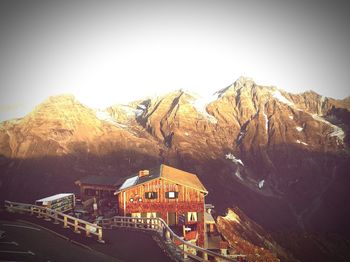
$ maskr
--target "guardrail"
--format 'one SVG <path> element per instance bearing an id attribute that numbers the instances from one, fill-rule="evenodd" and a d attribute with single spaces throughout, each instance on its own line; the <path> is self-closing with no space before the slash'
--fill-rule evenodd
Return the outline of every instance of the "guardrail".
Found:
<path id="1" fill-rule="evenodd" d="M 164 220 L 160 218 L 146 218 L 144 217 L 140 218 L 130 217 L 116 216 L 114 217 L 100 220 L 98 223 L 101 227 L 106 228 L 130 228 L 140 230 L 149 230 L 157 232 L 167 244 L 171 246 L 173 250 L 180 253 L 184 259 L 190 258 L 196 261 L 237 261 L 232 258 L 209 250 L 195 245 L 186 241 L 174 233 Z"/>
<path id="2" fill-rule="evenodd" d="M 6 211 L 12 212 L 27 213 L 48 220 L 53 220 L 53 223 L 58 224 L 62 222 L 64 228 L 72 227 L 75 233 L 80 233 L 80 230 L 85 231 L 86 236 L 89 237 L 93 235 L 97 236 L 98 242 L 104 243 L 102 232 L 103 228 L 130 228 L 138 230 L 148 230 L 153 231 L 159 234 L 165 243 L 169 245 L 174 251 L 181 254 L 183 259 L 191 258 L 196 261 L 230 261 L 237 262 L 234 258 L 217 253 L 195 245 L 187 241 L 175 234 L 163 219 L 159 218 L 141 218 L 117 216 L 110 218 L 99 220 L 96 225 L 83 220 L 48 208 L 29 204 L 7 201 L 6 199 L 5 204 Z"/>
<path id="3" fill-rule="evenodd" d="M 80 233 L 81 231 L 85 231 L 85 236 L 89 237 L 93 235 L 97 236 L 98 242 L 104 243 L 102 231 L 102 227 L 100 226 L 69 215 L 44 207 L 29 204 L 14 202 L 9 201 L 5 200 L 5 207 L 7 211 L 12 212 L 27 213 L 33 215 L 37 215 L 37 217 L 42 218 L 46 220 L 53 220 L 53 224 L 58 224 L 61 222 L 63 223 L 63 227 L 66 228 L 72 227 L 75 233 Z"/>

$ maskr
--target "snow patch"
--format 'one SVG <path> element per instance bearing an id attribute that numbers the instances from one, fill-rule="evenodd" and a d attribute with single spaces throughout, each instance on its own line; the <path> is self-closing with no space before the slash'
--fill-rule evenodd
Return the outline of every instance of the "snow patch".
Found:
<path id="1" fill-rule="evenodd" d="M 266 111 L 263 111 L 263 115 L 265 119 L 265 128 L 266 132 L 268 132 L 268 128 L 269 122 L 268 118 L 265 112 Z"/>
<path id="2" fill-rule="evenodd" d="M 239 169 L 238 167 L 235 173 L 235 176 L 242 181 L 243 181 L 243 179 L 240 173 Z"/>
<path id="3" fill-rule="evenodd" d="M 323 104 L 325 100 L 326 97 L 325 96 L 321 96 L 320 100 L 321 104 Z"/>
<path id="4" fill-rule="evenodd" d="M 333 132 L 328 135 L 332 137 L 337 137 L 342 143 L 344 142 L 345 134 L 344 130 L 338 126 L 337 126 L 333 124 L 321 117 L 316 114 L 312 114 L 312 117 L 316 120 L 324 123 L 332 127 L 333 128 Z"/>
<path id="5" fill-rule="evenodd" d="M 243 138 L 245 134 L 246 133 L 241 131 L 239 134 L 237 141 L 238 144 Z"/>
<path id="6" fill-rule="evenodd" d="M 141 116 L 144 112 L 143 110 L 137 110 L 136 108 L 135 113 L 136 118 L 137 117 Z"/>
<path id="7" fill-rule="evenodd" d="M 217 100 L 218 96 L 214 94 L 213 96 L 205 97 L 196 95 L 192 95 L 193 99 L 190 103 L 193 105 L 197 112 L 201 114 L 203 116 L 210 122 L 213 124 L 217 124 L 218 120 L 213 116 L 208 113 L 206 109 L 207 106 L 214 101 Z"/>
<path id="8" fill-rule="evenodd" d="M 187 132 L 183 133 L 187 136 L 189 136 L 189 133 Z"/>
<path id="9" fill-rule="evenodd" d="M 340 139 L 342 142 L 345 136 L 345 133 L 344 132 L 340 127 L 333 125 L 334 131 L 329 135 L 332 137 L 336 136 L 336 137 L 340 138 Z"/>
<path id="10" fill-rule="evenodd" d="M 233 163 L 242 165 L 243 166 L 244 166 L 243 162 L 241 162 L 243 161 L 235 157 L 232 153 L 229 153 L 225 155 L 226 159 L 228 159 L 232 160 Z"/>
<path id="11" fill-rule="evenodd" d="M 284 97 L 279 90 L 275 90 L 273 93 L 273 97 L 274 97 L 281 102 L 290 106 L 292 106 L 295 104 L 293 103 Z"/>
<path id="12" fill-rule="evenodd" d="M 123 128 L 127 128 L 128 126 L 125 125 L 117 122 L 107 111 L 103 110 L 95 110 L 95 114 L 96 116 L 99 120 L 107 122 L 115 126 Z"/>
<path id="13" fill-rule="evenodd" d="M 138 105 L 137 107 L 141 109 L 136 109 L 132 107 L 125 105 L 120 105 L 120 109 L 125 113 L 128 118 L 132 118 L 140 116 L 144 111 L 143 107 L 146 108 L 144 105 Z"/>
<path id="14" fill-rule="evenodd" d="M 258 184 L 259 189 L 260 189 L 264 186 L 265 180 L 261 180 Z"/>
<path id="15" fill-rule="evenodd" d="M 296 143 L 305 145 L 306 147 L 308 144 L 302 141 L 298 140 L 296 140 Z"/>
<path id="16" fill-rule="evenodd" d="M 289 118 L 292 120 L 295 118 L 291 115 L 289 115 Z"/>
<path id="17" fill-rule="evenodd" d="M 299 132 L 303 131 L 303 128 L 299 126 L 298 127 L 297 125 L 296 130 Z"/>
<path id="18" fill-rule="evenodd" d="M 95 113 L 97 118 L 100 120 L 108 122 L 114 125 L 118 124 L 116 120 L 106 111 L 102 110 L 96 110 Z"/>
<path id="19" fill-rule="evenodd" d="M 140 105 L 136 106 L 142 110 L 146 110 L 146 106 L 142 104 L 138 104 Z"/>

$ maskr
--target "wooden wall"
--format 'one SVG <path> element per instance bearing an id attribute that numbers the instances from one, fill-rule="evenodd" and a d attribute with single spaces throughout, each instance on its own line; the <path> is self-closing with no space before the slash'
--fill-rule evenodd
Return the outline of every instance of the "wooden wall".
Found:
<path id="1" fill-rule="evenodd" d="M 167 223 L 167 216 L 168 212 L 176 212 L 177 216 L 180 214 L 184 214 L 188 212 L 194 212 L 201 213 L 197 216 L 203 221 L 198 221 L 199 244 L 203 246 L 204 240 L 204 197 L 204 193 L 202 193 L 198 190 L 170 182 L 163 179 L 156 179 L 158 180 L 153 180 L 125 191 L 118 194 L 118 204 L 119 208 L 118 210 L 120 215 L 128 215 L 132 213 L 138 213 L 157 212 L 163 220 L 164 219 Z M 165 192 L 172 191 L 178 192 L 178 198 L 174 199 L 169 199 L 165 197 Z M 145 192 L 157 192 L 158 195 L 156 199 L 145 199 Z M 134 198 L 134 202 L 130 202 L 130 198 Z M 137 201 L 141 197 L 142 202 Z M 125 198 L 125 209 L 124 206 L 124 196 Z"/>

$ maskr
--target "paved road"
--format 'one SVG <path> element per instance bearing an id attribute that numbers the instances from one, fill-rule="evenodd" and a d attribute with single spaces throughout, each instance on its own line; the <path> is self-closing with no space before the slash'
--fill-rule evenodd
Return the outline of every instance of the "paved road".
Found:
<path id="1" fill-rule="evenodd" d="M 118 260 L 110 256 L 97 252 L 92 251 L 74 244 L 71 242 L 57 236 L 37 226 L 23 222 L 0 219 L 0 230 L 5 232 L 3 237 L 0 241 L 0 261 L 4 260 L 7 261 L 92 261 L 118 261 Z"/>
<path id="2" fill-rule="evenodd" d="M 141 261 L 160 261 L 168 262 L 172 261 L 162 249 L 161 250 L 154 239 L 156 234 L 148 233 L 143 233 L 121 229 L 103 230 L 105 244 L 99 244 L 95 238 L 87 238 L 83 235 L 77 234 L 70 229 L 65 229 L 60 225 L 55 225 L 42 219 L 27 215 L 16 215 L 0 212 L 0 231 L 5 231 L 5 238 L 0 240 L 0 260 L 19 261 L 88 261 L 122 261 L 126 262 Z M 52 230 L 64 236 L 69 239 L 63 239 L 48 231 L 45 228 Z M 87 248 L 76 245 L 72 241 L 84 244 Z M 18 247 L 14 244 L 6 243 L 1 244 L 1 242 L 14 242 L 19 243 Z M 1 252 L 6 251 L 25 252 L 23 253 Z"/>

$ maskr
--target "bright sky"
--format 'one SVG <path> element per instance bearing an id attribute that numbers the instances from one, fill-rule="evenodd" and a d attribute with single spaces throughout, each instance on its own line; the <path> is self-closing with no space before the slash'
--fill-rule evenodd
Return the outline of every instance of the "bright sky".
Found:
<path id="1" fill-rule="evenodd" d="M 205 95 L 210 94 L 231 84 L 241 75 L 251 77 L 259 84 L 273 85 L 294 93 L 312 89 L 320 94 L 337 98 L 343 98 L 350 94 L 345 83 L 350 83 L 350 35 L 347 27 L 350 23 L 348 5 L 335 1 L 283 1 L 278 0 L 232 1 L 179 1 L 22 1 L 0 1 L 0 86 L 1 90 L 0 105 L 0 120 L 23 116 L 49 96 L 65 93 L 72 93 L 81 101 L 92 107 L 105 107 L 171 91 L 181 88 Z"/>

